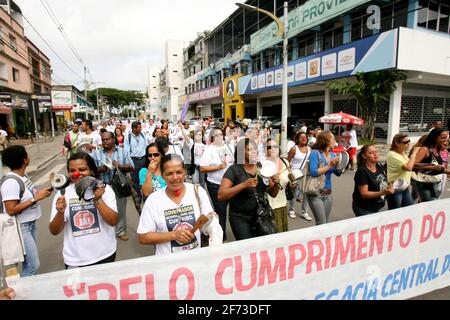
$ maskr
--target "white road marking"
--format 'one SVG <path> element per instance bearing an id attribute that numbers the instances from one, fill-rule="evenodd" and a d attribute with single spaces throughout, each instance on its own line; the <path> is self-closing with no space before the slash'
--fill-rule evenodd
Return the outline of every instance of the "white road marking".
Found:
<path id="1" fill-rule="evenodd" d="M 53 173 L 57 174 L 67 165 L 63 163 L 53 168 L 45 174 L 37 181 L 33 184 L 37 187 L 44 185 L 48 185 L 49 183 L 49 177 L 50 173 L 55 172 Z"/>

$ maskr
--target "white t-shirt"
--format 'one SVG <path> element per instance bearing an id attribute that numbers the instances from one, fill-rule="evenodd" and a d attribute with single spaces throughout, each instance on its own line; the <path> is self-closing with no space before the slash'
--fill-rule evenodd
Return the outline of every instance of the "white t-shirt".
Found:
<path id="1" fill-rule="evenodd" d="M 116 126 L 112 125 L 111 126 L 107 126 L 106 129 L 108 132 L 115 133 L 115 130 Z"/>
<path id="2" fill-rule="evenodd" d="M 87 203 L 82 203 L 75 191 L 75 185 L 71 184 L 66 190 L 65 196 L 67 204 L 66 210 L 64 216 L 65 227 L 64 228 L 64 242 L 63 255 L 65 264 L 74 267 L 90 265 L 105 259 L 109 257 L 117 251 L 117 242 L 115 232 L 115 227 L 108 225 L 104 220 L 96 208 L 92 201 Z M 108 207 L 117 213 L 117 207 L 115 194 L 111 187 L 107 185 L 102 199 Z M 59 191 L 53 200 L 50 222 L 53 220 L 57 213 L 56 206 L 57 199 L 61 196 Z"/>
<path id="3" fill-rule="evenodd" d="M 8 136 L 7 132 L 4 130 L 0 130 L 0 134 L 6 137 Z"/>
<path id="4" fill-rule="evenodd" d="M 218 166 L 226 162 L 227 164 L 227 168 L 220 170 L 212 172 L 208 172 L 207 177 L 208 181 L 217 185 L 220 185 L 223 177 L 227 169 L 232 165 L 234 161 L 232 152 L 231 152 L 229 147 L 225 145 L 222 147 L 218 147 L 212 144 L 206 148 L 200 161 L 200 166 L 203 167 Z"/>
<path id="5" fill-rule="evenodd" d="M 89 135 L 84 132 L 82 133 L 80 133 L 78 140 L 78 144 L 87 143 L 91 144 L 97 147 L 102 145 L 102 141 L 101 136 L 96 132 L 94 131 L 89 134 Z"/>
<path id="6" fill-rule="evenodd" d="M 20 200 L 20 203 L 22 203 L 32 199 L 38 190 L 36 188 L 28 177 L 22 177 L 12 172 L 7 175 L 14 175 L 17 177 L 21 178 L 25 185 L 25 191 L 22 198 L 19 199 L 20 193 L 20 186 L 18 182 L 13 179 L 9 179 L 4 182 L 1 187 L 2 200 L 4 201 Z M 36 203 L 36 205 L 26 209 L 21 213 L 17 215 L 18 221 L 21 223 L 25 223 L 35 221 L 41 217 L 42 213 L 40 205 Z M 3 212 L 7 213 L 6 208 L 3 203 Z"/>
<path id="7" fill-rule="evenodd" d="M 163 232 L 170 232 L 178 230 L 192 230 L 195 223 L 201 214 L 207 215 L 213 211 L 209 198 L 205 190 L 201 187 L 198 188 L 202 209 L 201 213 L 195 194 L 194 185 L 190 184 L 185 184 L 186 188 L 186 192 L 180 206 L 176 204 L 166 195 L 166 187 L 151 194 L 147 200 L 142 211 L 137 231 L 138 234 L 146 234 L 150 232 L 162 233 Z M 201 246 L 200 230 L 195 233 L 196 238 L 190 244 L 181 244 L 176 241 L 172 241 L 156 245 L 156 255 L 162 255 L 200 248 Z"/>
<path id="8" fill-rule="evenodd" d="M 358 143 L 356 131 L 354 130 L 350 130 L 352 131 L 345 131 L 343 135 L 345 137 L 346 137 L 350 136 L 349 145 L 348 143 L 348 148 L 356 148 L 358 147 Z"/>

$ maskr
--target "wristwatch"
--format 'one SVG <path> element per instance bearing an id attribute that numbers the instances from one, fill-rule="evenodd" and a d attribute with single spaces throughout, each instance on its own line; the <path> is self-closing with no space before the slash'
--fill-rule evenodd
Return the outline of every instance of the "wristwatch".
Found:
<path id="1" fill-rule="evenodd" d="M 32 206 L 36 205 L 37 201 L 35 197 L 34 196 L 31 200 L 32 204 Z"/>

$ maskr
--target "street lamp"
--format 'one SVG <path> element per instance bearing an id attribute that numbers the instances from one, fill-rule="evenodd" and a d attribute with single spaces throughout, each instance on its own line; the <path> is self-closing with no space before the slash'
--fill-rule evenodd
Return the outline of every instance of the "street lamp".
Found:
<path id="1" fill-rule="evenodd" d="M 288 75 L 287 77 L 288 69 L 288 2 L 284 1 L 284 22 L 270 12 L 256 7 L 245 4 L 240 3 L 236 3 L 237 6 L 243 9 L 250 11 L 257 11 L 267 15 L 273 19 L 277 25 L 278 29 L 276 36 L 282 36 L 283 40 L 283 73 L 282 96 L 282 104 L 281 139 L 281 146 L 280 150 L 282 155 L 286 155 L 288 151 L 287 148 L 287 134 L 288 102 Z"/>

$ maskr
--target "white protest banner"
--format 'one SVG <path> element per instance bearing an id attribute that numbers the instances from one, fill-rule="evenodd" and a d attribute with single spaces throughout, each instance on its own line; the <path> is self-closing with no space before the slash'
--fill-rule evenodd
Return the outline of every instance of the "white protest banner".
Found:
<path id="1" fill-rule="evenodd" d="M 450 230 L 448 221 L 450 209 L 450 199 L 422 204 L 411 207 L 338 222 L 326 225 L 260 238 L 230 243 L 217 248 L 209 248 L 172 255 L 150 257 L 104 265 L 60 272 L 21 279 L 15 288 L 19 299 L 78 299 L 101 300 L 108 299 L 189 300 L 193 299 L 214 300 L 267 300 L 334 299 L 339 300 L 406 299 L 450 286 Z"/>

